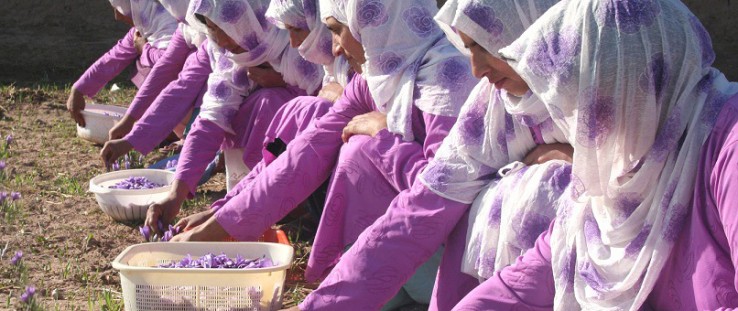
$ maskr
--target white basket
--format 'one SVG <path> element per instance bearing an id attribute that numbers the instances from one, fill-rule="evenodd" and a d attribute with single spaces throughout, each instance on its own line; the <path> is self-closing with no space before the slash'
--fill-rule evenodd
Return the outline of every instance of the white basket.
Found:
<path id="1" fill-rule="evenodd" d="M 145 219 L 147 210 L 150 205 L 164 199 L 168 196 L 174 177 L 174 173 L 170 171 L 155 169 L 130 169 L 100 174 L 89 181 L 89 191 L 95 194 L 95 197 L 101 209 L 109 216 L 118 221 L 135 221 Z M 151 189 L 140 189 L 136 190 L 120 189 L 110 189 L 109 187 L 123 180 L 133 176 L 142 176 L 155 183 L 165 185 L 162 187 Z"/>
<path id="2" fill-rule="evenodd" d="M 112 263 L 113 268 L 119 269 L 125 307 L 125 311 L 172 310 L 242 310 L 255 311 L 280 310 L 282 303 L 282 295 L 286 273 L 292 262 L 293 248 L 284 244 L 253 242 L 196 242 L 174 243 L 163 242 L 132 245 L 124 250 Z M 208 253 L 219 255 L 223 253 L 233 259 L 237 254 L 249 259 L 265 256 L 270 257 L 276 266 L 268 268 L 250 269 L 161 268 L 154 268 L 158 265 L 180 260 L 189 254 L 194 258 L 198 258 Z"/>
<path id="3" fill-rule="evenodd" d="M 127 109 L 123 107 L 109 105 L 91 104 L 86 104 L 86 108 L 81 112 L 85 121 L 85 127 L 77 126 L 77 136 L 89 141 L 100 144 L 104 144 L 108 139 L 110 130 L 125 114 Z"/>

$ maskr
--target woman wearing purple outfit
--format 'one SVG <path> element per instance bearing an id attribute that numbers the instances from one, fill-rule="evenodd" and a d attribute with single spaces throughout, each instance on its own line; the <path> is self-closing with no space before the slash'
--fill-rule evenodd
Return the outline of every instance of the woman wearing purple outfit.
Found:
<path id="1" fill-rule="evenodd" d="M 539 100 L 529 93 L 522 79 L 494 53 L 472 54 L 472 66 L 475 76 L 484 78 L 471 93 L 459 116 L 459 120 L 431 162 L 420 177 L 423 183 L 416 183 L 411 192 L 405 191 L 390 205 L 389 210 L 362 234 L 355 245 L 341 260 L 321 286 L 300 305 L 301 310 L 342 310 L 351 305 L 361 305 L 371 310 L 379 308 L 410 276 L 432 251 L 445 242 L 446 246 L 431 306 L 431 310 L 448 310 L 479 282 L 474 278 L 461 274 L 461 260 L 464 250 L 469 206 L 482 188 L 487 186 L 498 169 L 513 161 L 523 161 L 529 165 L 548 161 L 558 148 L 566 150 L 566 145 L 550 145 L 567 141 L 561 132 L 554 128 L 549 114 L 545 110 L 527 114 L 518 113 L 517 109 L 535 104 Z M 512 42 L 537 18 L 556 1 L 451 1 L 447 2 L 437 15 L 443 27 L 471 32 L 480 43 L 468 46 L 471 51 L 496 50 Z M 520 220 L 520 234 L 508 235 L 523 238 L 519 251 L 531 247 L 536 236 L 545 230 L 554 212 L 554 208 L 542 206 L 540 211 L 529 207 L 526 214 L 509 217 Z M 557 197 L 566 185 L 568 178 L 568 165 L 561 162 L 540 168 L 533 165 L 522 169 L 520 173 L 540 170 L 538 178 L 542 181 L 561 179 L 561 184 L 548 189 L 559 192 L 541 195 L 545 197 Z M 498 212 L 496 225 L 500 232 L 500 249 L 512 223 L 500 224 Z M 521 192 L 508 194 L 514 199 L 525 200 L 529 194 Z M 423 185 L 429 179 L 440 186 L 429 189 Z M 450 38 L 458 41 L 459 37 L 454 32 Z M 502 215 L 509 213 L 504 205 Z M 494 253 L 490 261 L 495 266 Z M 542 152 L 548 149 L 554 150 L 550 153 Z M 503 192 L 510 189 L 498 189 Z M 535 233 L 527 234 L 532 229 Z"/>
<path id="2" fill-rule="evenodd" d="M 163 222 L 171 222 L 176 215 L 183 201 L 192 194 L 207 164 L 221 146 L 225 154 L 229 188 L 258 163 L 262 156 L 262 145 L 266 129 L 278 109 L 286 102 L 298 95 L 316 92 L 322 81 L 323 72 L 320 67 L 307 61 L 299 55 L 298 51 L 288 46 L 288 34 L 268 23 L 263 16 L 269 1 L 232 1 L 203 0 L 192 3 L 190 15 L 207 24 L 212 42 L 217 44 L 207 45 L 213 72 L 208 79 L 208 90 L 204 97 L 200 113 L 193 125 L 178 162 L 173 190 L 167 199 L 149 208 L 148 225 L 155 224 L 161 216 Z M 228 163 L 233 163 L 233 171 Z"/>
<path id="3" fill-rule="evenodd" d="M 189 58 L 193 54 L 206 38 L 206 28 L 189 25 L 185 18 L 189 1 L 173 0 L 157 0 L 180 24 L 174 33 L 167 49 L 149 73 L 149 77 L 140 88 L 125 115 L 110 131 L 109 136 L 110 140 L 122 138 L 130 132 L 134 125 L 155 102 L 159 96 L 163 94 L 163 90 L 173 81 L 175 81 Z M 189 103 L 196 100 L 197 96 L 192 96 L 190 101 L 183 100 L 182 106 L 193 107 Z M 184 126 L 179 126 L 174 130 L 181 138 Z M 198 89 L 203 89 L 204 80 Z M 190 86 L 198 90 L 197 85 Z M 155 143 L 159 144 L 160 140 Z M 152 135 L 157 137 L 160 135 Z"/>
<path id="4" fill-rule="evenodd" d="M 738 292 L 736 288 L 736 205 L 736 147 L 738 128 L 738 84 L 728 82 L 722 74 L 711 66 L 714 56 L 709 36 L 695 16 L 680 1 L 612 1 L 573 0 L 559 4 L 538 21 L 518 40 L 501 52 L 552 114 L 558 127 L 566 132 L 574 148 L 571 194 L 548 231 L 539 237 L 534 248 L 475 290 L 456 306 L 457 310 L 505 310 L 523 308 L 534 310 L 616 309 L 621 310 L 712 310 L 738 307 Z"/>
<path id="5" fill-rule="evenodd" d="M 372 220 L 363 222 L 359 217 L 348 219 L 333 212 L 344 213 L 349 204 L 371 217 L 380 215 L 394 195 L 411 183 L 419 171 L 423 169 L 455 121 L 461 104 L 473 86 L 474 80 L 469 73 L 468 62 L 444 37 L 442 32 L 432 20 L 432 14 L 437 10 L 433 1 L 372 1 L 363 10 L 379 9 L 376 16 L 365 16 L 349 26 L 347 16 L 357 16 L 358 10 L 348 12 L 331 2 L 321 3 L 321 11 L 326 12 L 329 27 L 339 45 L 335 52 L 362 64 L 363 74 L 355 76 L 331 110 L 289 144 L 286 151 L 254 178 L 244 180 L 223 200 L 216 202 L 204 223 L 179 236 L 175 240 L 217 240 L 229 234 L 240 240 L 254 240 L 269 226 L 284 216 L 328 178 L 333 168 L 357 180 L 343 179 L 345 192 L 336 189 L 337 177 L 332 180 L 329 202 L 321 223 L 337 224 L 338 247 L 324 248 L 314 254 L 325 254 L 327 259 L 312 277 L 317 279 L 346 246 L 343 239 L 350 240 L 354 227 L 367 226 Z M 386 113 L 386 128 L 374 124 L 383 122 Z M 352 199 L 341 202 L 341 198 Z"/>
<path id="6" fill-rule="evenodd" d="M 208 54 L 207 28 L 200 24 L 191 24 L 185 18 L 189 1 L 160 0 L 159 2 L 181 23 L 165 54 L 150 73 L 151 78 L 142 87 L 123 118 L 110 132 L 110 139 L 101 150 L 101 155 L 104 161 L 109 162 L 125 154 L 134 149 L 144 154 L 149 153 L 174 130 L 190 119 L 187 115 L 197 112 L 202 102 L 202 98 L 206 90 L 207 79 L 212 71 Z M 156 92 L 160 87 L 164 87 L 160 92 Z M 182 70 L 175 70 L 179 65 Z"/>
<path id="7" fill-rule="evenodd" d="M 116 20 L 126 23 L 132 27 L 125 36 L 110 50 L 85 71 L 72 87 L 67 103 L 67 108 L 75 122 L 81 126 L 85 126 L 85 122 L 81 112 L 85 107 L 85 96 L 92 98 L 111 80 L 125 69 L 132 62 L 136 62 L 137 72 L 130 80 L 137 86 L 141 86 L 144 82 L 148 73 L 165 51 L 177 26 L 177 22 L 156 0 L 148 0 L 131 2 L 130 0 L 110 0 L 111 5 L 113 6 Z"/>

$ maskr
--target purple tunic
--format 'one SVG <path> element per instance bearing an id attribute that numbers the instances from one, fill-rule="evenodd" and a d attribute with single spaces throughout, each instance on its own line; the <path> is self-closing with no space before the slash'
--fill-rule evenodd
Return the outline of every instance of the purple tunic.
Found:
<path id="1" fill-rule="evenodd" d="M 168 44 L 167 49 L 155 64 L 149 73 L 148 77 L 140 87 L 134 99 L 127 110 L 127 114 L 137 120 L 140 119 L 149 107 L 168 84 L 176 79 L 184 64 L 189 55 L 195 52 L 197 48 L 190 48 L 183 37 L 180 29 L 178 27 Z"/>
<path id="2" fill-rule="evenodd" d="M 175 178 L 185 183 L 190 188 L 190 194 L 194 194 L 199 180 L 210 162 L 220 148 L 244 148 L 243 162 L 247 167 L 252 168 L 261 160 L 263 143 L 266 131 L 276 113 L 282 105 L 297 96 L 304 95 L 304 91 L 296 87 L 288 86 L 286 87 L 258 89 L 245 98 L 239 109 L 238 113 L 230 121 L 235 135 L 230 134 L 211 121 L 198 117 L 193 124 L 186 140 L 178 162 Z"/>
<path id="3" fill-rule="evenodd" d="M 143 115 L 134 125 L 131 131 L 124 137 L 137 151 L 146 154 L 154 149 L 162 140 L 166 138 L 176 125 L 182 121 L 192 109 L 201 106 L 202 98 L 207 88 L 206 83 L 209 75 L 212 71 L 207 51 L 208 42 L 206 39 L 195 52 L 189 54 L 177 79 L 167 85 L 145 111 Z"/>
<path id="4" fill-rule="evenodd" d="M 265 134 L 264 147 L 279 138 L 287 145 L 298 135 L 309 128 L 317 118 L 320 118 L 328 112 L 333 103 L 325 99 L 319 97 L 305 96 L 299 96 L 283 105 L 275 115 L 270 125 Z M 235 196 L 236 196 L 254 180 L 263 170 L 267 166 L 277 158 L 263 147 L 262 152 L 262 160 L 252 168 L 248 175 L 228 192 L 225 197 L 213 203 L 210 207 L 216 211 Z"/>
<path id="5" fill-rule="evenodd" d="M 287 214 L 306 198 L 326 180 L 335 166 L 342 146 L 341 135 L 343 129 L 353 117 L 377 110 L 364 79 L 356 75 L 346 87 L 343 96 L 335 103 L 327 114 L 315 121 L 314 125 L 290 142 L 284 154 L 276 159 L 268 166 L 260 165 L 232 191 L 234 195 L 229 194 L 226 200 L 222 200 L 215 215 L 217 221 L 230 235 L 239 240 L 256 240 L 267 228 Z M 417 141 L 400 143 L 401 137 L 382 130 L 373 140 L 359 137 L 351 140 L 361 144 L 363 150 L 372 150 L 367 156 L 377 162 L 375 169 L 382 171 L 382 175 L 365 176 L 367 178 L 381 180 L 397 188 L 405 187 L 422 167 L 427 160 L 423 150 L 427 148 L 430 155 L 435 149 L 431 147 L 439 143 L 454 123 L 455 118 L 438 116 L 422 113 L 414 107 L 413 126 Z M 389 150 L 394 145 L 397 149 Z"/>
<path id="6" fill-rule="evenodd" d="M 137 30 L 132 27 L 122 39 L 113 47 L 86 70 L 84 74 L 74 83 L 73 88 L 85 95 L 89 97 L 93 97 L 111 80 L 125 69 L 129 65 L 134 61 L 136 61 L 138 71 L 136 75 L 131 79 L 138 88 L 143 82 L 147 72 L 157 61 L 165 51 L 150 46 L 148 43 L 144 45 L 142 53 L 139 55 L 134 44 L 134 34 Z"/>
<path id="7" fill-rule="evenodd" d="M 734 96 L 725 104 L 711 133 L 703 147 L 696 180 L 690 217 L 677 242 L 667 263 L 643 308 L 658 310 L 722 310 L 738 307 L 738 277 L 734 271 L 738 263 L 738 212 L 734 209 L 738 204 L 738 115 L 738 96 Z M 540 236 L 535 247 L 519 258 L 515 265 L 507 267 L 474 290 L 456 306 L 454 310 L 517 310 L 521 308 L 529 310 L 551 310 L 553 306 L 553 282 L 551 266 L 550 229 Z"/>

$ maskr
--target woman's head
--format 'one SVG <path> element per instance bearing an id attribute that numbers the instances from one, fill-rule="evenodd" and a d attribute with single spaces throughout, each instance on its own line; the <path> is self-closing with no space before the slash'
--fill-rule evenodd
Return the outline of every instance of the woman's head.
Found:
<path id="1" fill-rule="evenodd" d="M 132 16 L 132 12 L 130 0 L 110 0 L 110 4 L 114 10 L 114 17 L 116 21 L 122 22 L 132 27 L 134 26 Z"/>
<path id="2" fill-rule="evenodd" d="M 285 29 L 289 32 L 290 43 L 293 48 L 297 48 L 301 55 L 306 59 L 311 62 L 322 65 L 331 65 L 334 61 L 334 57 L 331 52 L 331 37 L 330 33 L 323 25 L 320 19 L 319 12 L 319 5 L 318 0 L 272 0 L 266 12 L 267 19 L 273 24 L 280 28 Z"/>
<path id="3" fill-rule="evenodd" d="M 362 69 L 361 67 L 366 61 L 364 54 L 364 49 L 361 43 L 356 40 L 351 33 L 348 26 L 340 22 L 335 17 L 328 17 L 325 22 L 327 27 L 332 34 L 333 46 L 333 55 L 337 57 L 341 55 L 346 58 L 356 73 L 362 73 Z"/>
<path id="4" fill-rule="evenodd" d="M 246 50 L 238 44 L 219 27 L 211 20 L 208 18 L 200 15 L 206 24 L 209 38 L 217 45 L 222 48 L 234 54 L 239 54 L 245 52 Z"/>
<path id="5" fill-rule="evenodd" d="M 520 96 L 528 92 L 528 87 L 524 80 L 504 61 L 500 58 L 498 50 L 514 41 L 541 15 L 559 0 L 448 0 L 436 16 L 441 27 L 447 34 L 451 42 L 455 43 L 458 48 L 469 54 L 473 72 L 477 78 L 486 78 L 499 89 L 505 89 L 509 93 Z"/>

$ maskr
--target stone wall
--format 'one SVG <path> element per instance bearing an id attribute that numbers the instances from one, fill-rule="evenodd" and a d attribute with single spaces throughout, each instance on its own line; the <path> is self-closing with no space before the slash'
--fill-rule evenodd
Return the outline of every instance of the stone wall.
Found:
<path id="1" fill-rule="evenodd" d="M 113 20 L 113 13 L 108 1 L 102 0 L 0 0 L 0 48 L 0 84 L 16 81 L 23 83 L 39 82 L 71 83 L 98 57 L 110 48 L 127 30 L 126 26 Z M 686 0 L 685 2 L 697 15 L 705 25 L 712 37 L 717 56 L 715 66 L 721 70 L 732 80 L 738 81 L 738 10 L 738 0 Z"/>

